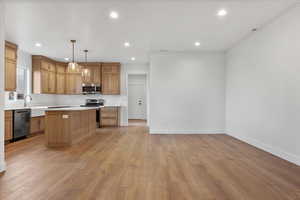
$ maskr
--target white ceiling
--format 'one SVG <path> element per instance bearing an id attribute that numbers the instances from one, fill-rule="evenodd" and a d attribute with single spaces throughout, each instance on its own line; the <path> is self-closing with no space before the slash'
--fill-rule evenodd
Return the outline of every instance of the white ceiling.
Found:
<path id="1" fill-rule="evenodd" d="M 76 60 L 84 60 L 83 49 L 89 49 L 89 60 L 131 62 L 130 58 L 134 56 L 137 62 L 148 62 L 149 52 L 162 50 L 177 51 L 223 51 L 231 47 L 250 33 L 252 28 L 260 27 L 293 5 L 294 0 L 237 0 L 233 1 L 223 0 L 199 0 L 186 0 L 182 1 L 176 0 L 151 1 L 143 0 L 135 1 L 125 0 L 121 1 L 71 0 L 52 1 L 44 0 L 6 0 L 6 39 L 18 44 L 20 48 L 33 54 L 40 54 L 59 59 L 71 56 L 71 46 L 68 40 L 77 39 Z M 222 8 L 228 9 L 228 15 L 222 19 L 216 16 L 216 12 Z M 117 11 L 120 16 L 118 20 L 113 20 L 108 17 L 111 10 Z M 127 40 L 133 45 L 129 48 L 124 48 L 123 43 Z M 195 41 L 201 41 L 201 47 L 194 47 Z M 35 47 L 36 42 L 42 43 L 42 48 Z"/>

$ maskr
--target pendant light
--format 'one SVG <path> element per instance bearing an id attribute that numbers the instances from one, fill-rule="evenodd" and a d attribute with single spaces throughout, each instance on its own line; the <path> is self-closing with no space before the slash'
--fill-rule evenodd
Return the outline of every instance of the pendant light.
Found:
<path id="1" fill-rule="evenodd" d="M 87 53 L 90 52 L 86 49 L 87 50 L 83 50 L 83 51 L 85 55 L 85 66 L 83 70 L 82 71 L 82 76 L 88 78 L 91 76 L 90 71 L 88 68 L 87 57 Z"/>
<path id="2" fill-rule="evenodd" d="M 76 41 L 77 40 L 71 40 L 72 46 L 72 63 L 71 61 L 68 65 L 68 68 L 74 71 L 79 69 L 80 68 L 78 64 L 75 62 L 74 55 L 74 48 Z"/>
<path id="3" fill-rule="evenodd" d="M 84 74 L 87 75 L 89 71 L 87 66 L 88 66 L 87 60 L 87 56 L 88 50 L 84 50 L 85 56 L 85 69 L 83 71 Z"/>

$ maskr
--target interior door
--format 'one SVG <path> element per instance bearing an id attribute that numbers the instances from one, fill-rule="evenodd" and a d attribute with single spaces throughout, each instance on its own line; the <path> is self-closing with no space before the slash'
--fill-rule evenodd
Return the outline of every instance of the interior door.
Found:
<path id="1" fill-rule="evenodd" d="M 134 84 L 129 84 L 128 91 L 128 118 L 131 119 L 146 119 L 146 88 L 145 84 L 141 83 L 136 83 Z"/>

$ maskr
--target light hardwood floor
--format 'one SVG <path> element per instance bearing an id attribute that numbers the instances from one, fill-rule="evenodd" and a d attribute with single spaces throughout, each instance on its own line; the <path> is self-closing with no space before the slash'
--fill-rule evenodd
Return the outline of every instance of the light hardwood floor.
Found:
<path id="1" fill-rule="evenodd" d="M 300 167 L 287 162 L 239 141 L 226 135 L 149 135 L 147 127 L 134 127 L 102 129 L 93 137 L 83 141 L 79 144 L 67 149 L 49 149 L 44 146 L 44 135 L 35 137 L 6 146 L 7 160 L 7 172 L 0 176 L 0 199 L 7 200 L 15 199 L 42 200 L 52 199 L 59 200 L 93 199 L 110 200 L 122 199 L 133 200 L 264 200 L 300 200 Z"/>

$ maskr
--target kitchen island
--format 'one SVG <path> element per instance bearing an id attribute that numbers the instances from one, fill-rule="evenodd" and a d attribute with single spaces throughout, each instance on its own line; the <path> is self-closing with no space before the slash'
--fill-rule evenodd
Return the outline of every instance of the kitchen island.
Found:
<path id="1" fill-rule="evenodd" d="M 65 147 L 73 145 L 80 142 L 82 140 L 95 134 L 96 128 L 96 113 L 97 107 L 67 107 L 65 108 L 57 108 L 47 109 L 45 113 L 45 134 L 46 146 L 51 147 Z"/>

